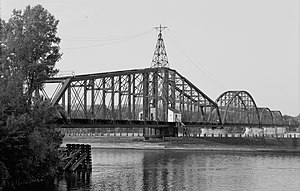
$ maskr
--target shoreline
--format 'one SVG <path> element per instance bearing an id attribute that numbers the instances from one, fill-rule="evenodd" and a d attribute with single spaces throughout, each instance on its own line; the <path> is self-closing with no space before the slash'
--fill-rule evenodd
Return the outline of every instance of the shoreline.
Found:
<path id="1" fill-rule="evenodd" d="M 290 146 L 290 142 L 286 143 L 282 140 L 278 141 L 278 145 L 273 144 L 277 139 L 268 139 L 267 141 L 262 139 L 243 139 L 233 138 L 229 139 L 221 138 L 223 139 L 213 138 L 171 138 L 164 140 L 156 140 L 144 141 L 143 139 L 131 138 L 124 138 L 123 137 L 115 138 L 103 137 L 99 138 L 81 137 L 66 137 L 63 141 L 62 147 L 66 147 L 66 144 L 89 144 L 94 149 L 124 149 L 147 150 L 158 150 L 197 151 L 234 152 L 261 152 L 268 153 L 266 152 L 281 153 L 293 153 L 300 154 L 300 139 L 294 139 L 297 141 L 292 143 Z"/>

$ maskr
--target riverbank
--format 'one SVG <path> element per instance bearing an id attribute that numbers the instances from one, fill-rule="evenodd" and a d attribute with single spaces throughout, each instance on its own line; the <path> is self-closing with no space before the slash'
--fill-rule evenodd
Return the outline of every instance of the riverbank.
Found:
<path id="1" fill-rule="evenodd" d="M 171 150 L 183 150 L 206 151 L 222 151 L 255 152 L 287 152 L 300 153 L 300 138 L 261 138 L 249 137 L 251 138 L 243 137 L 176 137 L 161 139 L 157 139 L 153 140 L 145 141 L 143 137 L 109 137 L 73 136 L 68 136 L 64 138 L 62 146 L 66 146 L 66 144 L 90 144 L 92 148 L 111 149 L 140 149 L 144 150 L 148 149 Z"/>

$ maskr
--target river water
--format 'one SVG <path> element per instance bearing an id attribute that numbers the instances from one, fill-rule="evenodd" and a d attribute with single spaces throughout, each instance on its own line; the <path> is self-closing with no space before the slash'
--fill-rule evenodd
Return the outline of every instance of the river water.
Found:
<path id="1" fill-rule="evenodd" d="M 71 190 L 78 191 L 87 190 L 91 191 L 106 190 L 189 190 L 276 190 L 300 190 L 300 154 L 282 153 L 231 152 L 201 151 L 156 150 L 106 149 L 92 149 L 92 157 L 93 169 L 91 173 L 76 173 L 66 175 L 60 179 L 56 180 L 54 185 L 48 185 L 46 190 L 51 191 L 67 191 Z"/>

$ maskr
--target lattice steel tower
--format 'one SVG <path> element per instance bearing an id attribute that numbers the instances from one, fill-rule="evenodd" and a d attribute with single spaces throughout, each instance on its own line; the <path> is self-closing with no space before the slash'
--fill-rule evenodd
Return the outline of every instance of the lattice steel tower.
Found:
<path id="1" fill-rule="evenodd" d="M 158 38 L 156 46 L 154 53 L 153 60 L 152 58 L 151 68 L 160 67 L 165 67 L 169 68 L 169 65 L 166 51 L 162 36 L 162 31 L 168 27 L 163 27 L 160 25 L 159 27 L 155 27 L 155 29 L 159 31 Z"/>

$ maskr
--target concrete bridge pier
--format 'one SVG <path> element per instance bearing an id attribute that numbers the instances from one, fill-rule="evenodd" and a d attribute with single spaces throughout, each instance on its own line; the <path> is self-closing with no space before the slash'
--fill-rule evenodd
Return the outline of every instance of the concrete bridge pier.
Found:
<path id="1" fill-rule="evenodd" d="M 156 138 L 171 137 L 177 137 L 178 135 L 178 127 L 174 127 L 170 126 L 172 127 L 144 127 L 143 130 L 143 135 L 146 141 L 152 138 Z"/>

